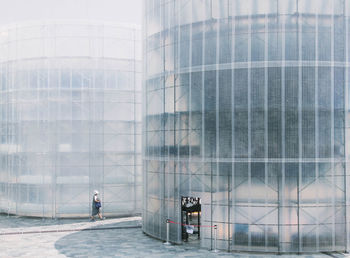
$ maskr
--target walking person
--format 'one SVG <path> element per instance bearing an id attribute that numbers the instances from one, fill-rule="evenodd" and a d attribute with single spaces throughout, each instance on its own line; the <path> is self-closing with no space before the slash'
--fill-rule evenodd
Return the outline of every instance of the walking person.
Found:
<path id="1" fill-rule="evenodd" d="M 99 195 L 99 193 L 96 189 L 94 192 L 92 203 L 92 210 L 91 221 L 95 221 L 95 216 L 98 215 L 98 217 L 102 220 L 104 219 L 101 214 L 101 210 L 102 204 L 101 206 L 101 201 L 98 195 Z"/>

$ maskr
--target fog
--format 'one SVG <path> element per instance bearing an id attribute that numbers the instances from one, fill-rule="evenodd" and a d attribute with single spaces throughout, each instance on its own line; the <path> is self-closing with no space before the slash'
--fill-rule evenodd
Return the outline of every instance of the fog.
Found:
<path id="1" fill-rule="evenodd" d="M 88 20 L 111 21 L 117 22 L 141 24 L 142 0 L 0 0 L 0 24 L 14 23 L 26 21 L 43 20 Z"/>

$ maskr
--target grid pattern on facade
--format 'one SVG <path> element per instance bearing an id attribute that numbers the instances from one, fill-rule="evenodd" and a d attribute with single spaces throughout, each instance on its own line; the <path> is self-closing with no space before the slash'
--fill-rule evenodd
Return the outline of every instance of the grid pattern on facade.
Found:
<path id="1" fill-rule="evenodd" d="M 218 247 L 225 250 L 288 252 L 343 251 L 349 247 L 349 203 L 347 191 L 349 185 L 347 164 L 349 147 L 345 140 L 348 136 L 348 112 L 350 3 L 342 0 L 223 0 L 219 1 L 203 0 L 148 0 L 145 5 L 144 90 L 144 183 L 143 230 L 152 236 L 165 239 L 165 219 L 180 220 L 181 196 L 201 197 L 202 203 L 202 224 L 207 225 L 218 224 Z M 201 233 L 201 246 L 213 246 L 213 230 L 205 227 Z M 171 224 L 171 241 L 181 242 L 181 227 Z"/>
<path id="2" fill-rule="evenodd" d="M 105 215 L 135 214 L 141 211 L 141 49 L 140 29 L 132 26 L 107 23 L 75 22 L 63 22 L 28 23 L 4 27 L 0 31 L 0 151 L 0 212 L 19 215 L 49 217 L 67 217 L 86 216 L 90 215 L 92 194 L 95 189 L 100 191 Z"/>

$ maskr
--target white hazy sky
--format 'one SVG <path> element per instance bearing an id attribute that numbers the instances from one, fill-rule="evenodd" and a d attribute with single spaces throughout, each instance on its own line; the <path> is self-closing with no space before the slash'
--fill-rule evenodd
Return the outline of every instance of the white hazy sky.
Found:
<path id="1" fill-rule="evenodd" d="M 67 19 L 71 20 L 82 19 L 101 20 L 128 23 L 141 24 L 142 20 L 142 0 L 0 0 L 0 24 L 14 23 L 26 21 L 41 20 L 56 20 Z"/>

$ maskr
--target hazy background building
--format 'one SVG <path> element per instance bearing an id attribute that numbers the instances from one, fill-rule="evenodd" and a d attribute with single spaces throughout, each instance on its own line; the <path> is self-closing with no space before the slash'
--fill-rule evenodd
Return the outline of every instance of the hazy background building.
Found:
<path id="1" fill-rule="evenodd" d="M 91 211 L 92 190 L 99 189 L 103 203 L 103 211 L 106 216 L 134 214 L 141 212 L 141 44 L 141 31 L 139 25 L 130 25 L 116 21 L 137 23 L 137 10 L 141 10 L 137 5 L 132 13 L 129 5 L 136 2 L 112 1 L 61 1 L 36 1 L 0 1 L 0 160 L 0 212 L 30 216 L 57 217 L 67 217 L 88 216 Z"/>
<path id="2" fill-rule="evenodd" d="M 140 25 L 142 20 L 142 0 L 97 0 L 29 0 L 31 1 L 23 0 L 0 0 L 0 24 L 4 24 L 42 20 L 50 21 L 59 20 L 90 20 L 116 22 L 130 23 Z"/>
<path id="3" fill-rule="evenodd" d="M 143 231 L 155 237 L 165 239 L 166 218 L 180 223 L 181 196 L 200 197 L 202 204 L 202 225 L 218 225 L 218 248 L 226 250 L 281 252 L 312 252 L 348 250 L 349 244 L 349 174 L 347 164 L 349 158 L 348 113 L 350 3 L 342 0 L 173 0 L 169 1 L 147 0 L 145 6 L 145 24 L 144 69 L 145 73 L 144 166 L 144 188 Z M 213 247 L 213 228 L 202 228 L 200 244 L 204 247 Z M 181 242 L 181 225 L 171 224 L 170 236 L 172 241 Z"/>

